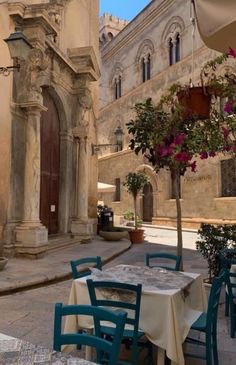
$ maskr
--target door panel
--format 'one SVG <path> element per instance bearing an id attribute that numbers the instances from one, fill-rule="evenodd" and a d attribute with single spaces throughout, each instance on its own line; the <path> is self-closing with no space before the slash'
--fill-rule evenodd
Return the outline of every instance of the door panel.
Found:
<path id="1" fill-rule="evenodd" d="M 150 222 L 152 221 L 153 213 L 153 189 L 151 184 L 150 183 L 146 183 L 143 189 L 143 221 L 146 222 Z"/>
<path id="2" fill-rule="evenodd" d="M 46 112 L 42 112 L 41 123 L 41 179 L 40 202 L 40 217 L 41 221 L 48 229 L 49 234 L 56 233 L 59 231 L 58 220 L 59 190 L 59 164 L 60 160 L 59 151 L 59 119 L 57 110 L 53 100 L 45 89 L 43 95 L 44 104 L 48 109 Z"/>

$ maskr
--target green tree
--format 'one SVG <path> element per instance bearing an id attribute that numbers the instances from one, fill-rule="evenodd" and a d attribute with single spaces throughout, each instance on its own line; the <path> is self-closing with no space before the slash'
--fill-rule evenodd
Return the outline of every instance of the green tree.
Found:
<path id="1" fill-rule="evenodd" d="M 215 157 L 217 153 L 225 153 L 234 155 L 236 150 L 236 117 L 232 112 L 235 101 L 235 94 L 229 95 L 223 112 L 219 112 L 217 104 L 217 97 L 213 96 L 213 100 L 209 118 L 204 120 L 199 120 L 193 114 L 192 118 L 184 119 L 183 107 L 179 101 L 178 94 L 182 88 L 180 84 L 174 84 L 169 89 L 161 98 L 158 104 L 154 105 L 150 97 L 145 102 L 137 103 L 134 108 L 136 117 L 127 124 L 128 131 L 132 136 L 129 146 L 137 154 L 142 153 L 153 166 L 156 172 L 163 168 L 167 169 L 170 171 L 175 193 L 177 217 L 177 254 L 182 256 L 182 249 L 183 245 L 182 236 L 182 216 L 178 180 L 190 168 L 192 172 L 196 172 L 197 162 L 197 157 L 203 160 L 209 158 Z M 227 78 L 224 82 L 224 88 L 227 88 Z M 221 82 L 221 78 L 219 78 L 219 83 Z"/>

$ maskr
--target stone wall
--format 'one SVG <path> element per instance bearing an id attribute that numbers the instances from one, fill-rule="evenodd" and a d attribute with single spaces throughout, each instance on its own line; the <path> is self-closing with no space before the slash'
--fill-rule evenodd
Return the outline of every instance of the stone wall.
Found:
<path id="1" fill-rule="evenodd" d="M 127 151 L 130 137 L 127 133 L 126 124 L 134 115 L 133 106 L 140 101 L 144 101 L 147 97 L 151 97 L 154 103 L 158 101 L 161 94 L 173 83 L 178 81 L 184 84 L 189 84 L 190 80 L 196 85 L 200 84 L 200 70 L 205 63 L 216 56 L 217 52 L 208 49 L 203 45 L 197 30 L 190 18 L 190 2 L 186 0 L 174 1 L 157 1 L 152 2 L 111 41 L 101 50 L 101 63 L 100 98 L 100 117 L 98 123 L 98 143 L 114 143 L 114 131 L 117 126 L 121 126 L 124 132 L 123 145 L 124 151 L 114 154 L 114 147 L 102 149 L 99 154 L 99 181 L 114 184 L 114 178 L 123 179 L 130 171 L 145 170 L 145 159 L 141 156 L 137 156 Z M 217 158 L 212 158 L 206 161 L 199 160 L 197 173 L 187 172 L 185 176 L 181 178 L 181 201 L 183 218 L 188 226 L 199 225 L 199 221 L 210 220 L 221 222 L 225 220 L 234 221 L 236 214 L 236 197 L 228 198 L 221 197 L 221 180 L 219 159 L 226 157 L 221 156 Z M 172 225 L 176 216 L 175 200 L 171 198 L 171 183 L 169 173 L 164 170 L 156 174 L 149 166 L 148 175 L 152 180 L 154 210 L 153 215 L 153 222 Z M 113 202 L 114 195 L 108 194 L 103 194 L 104 202 L 113 208 L 117 216 L 122 216 L 122 212 L 131 208 L 130 198 L 122 186 L 120 202 Z M 178 33 L 180 34 L 180 61 L 169 67 L 168 48 L 168 39 Z M 143 83 L 139 60 L 141 55 L 145 52 L 145 47 L 151 55 L 151 79 Z M 116 101 L 114 95 L 114 76 L 119 72 L 122 79 L 122 96 Z M 140 196 L 139 203 L 140 215 L 142 212 L 142 196 Z"/>

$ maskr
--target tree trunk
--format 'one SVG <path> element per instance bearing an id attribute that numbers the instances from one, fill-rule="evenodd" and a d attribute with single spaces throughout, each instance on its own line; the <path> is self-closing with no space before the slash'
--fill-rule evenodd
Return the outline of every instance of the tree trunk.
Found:
<path id="1" fill-rule="evenodd" d="M 179 182 L 180 176 L 179 171 L 171 171 L 171 174 L 173 182 L 174 191 L 176 203 L 177 219 L 177 255 L 183 257 L 183 248 L 182 229 L 182 215 L 180 199 Z M 181 261 L 180 270 L 183 271 L 183 258 Z"/>
<path id="2" fill-rule="evenodd" d="M 138 198 L 134 197 L 134 223 L 135 229 L 139 228 L 137 226 L 137 199 Z"/>

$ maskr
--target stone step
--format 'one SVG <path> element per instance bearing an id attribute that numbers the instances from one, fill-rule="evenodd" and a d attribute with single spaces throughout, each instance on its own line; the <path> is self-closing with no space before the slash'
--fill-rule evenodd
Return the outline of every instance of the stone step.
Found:
<path id="1" fill-rule="evenodd" d="M 71 237 L 71 235 L 69 234 L 65 234 L 61 235 L 54 235 L 49 237 L 47 252 L 51 252 L 70 247 L 81 243 L 82 239 L 79 237 Z"/>

